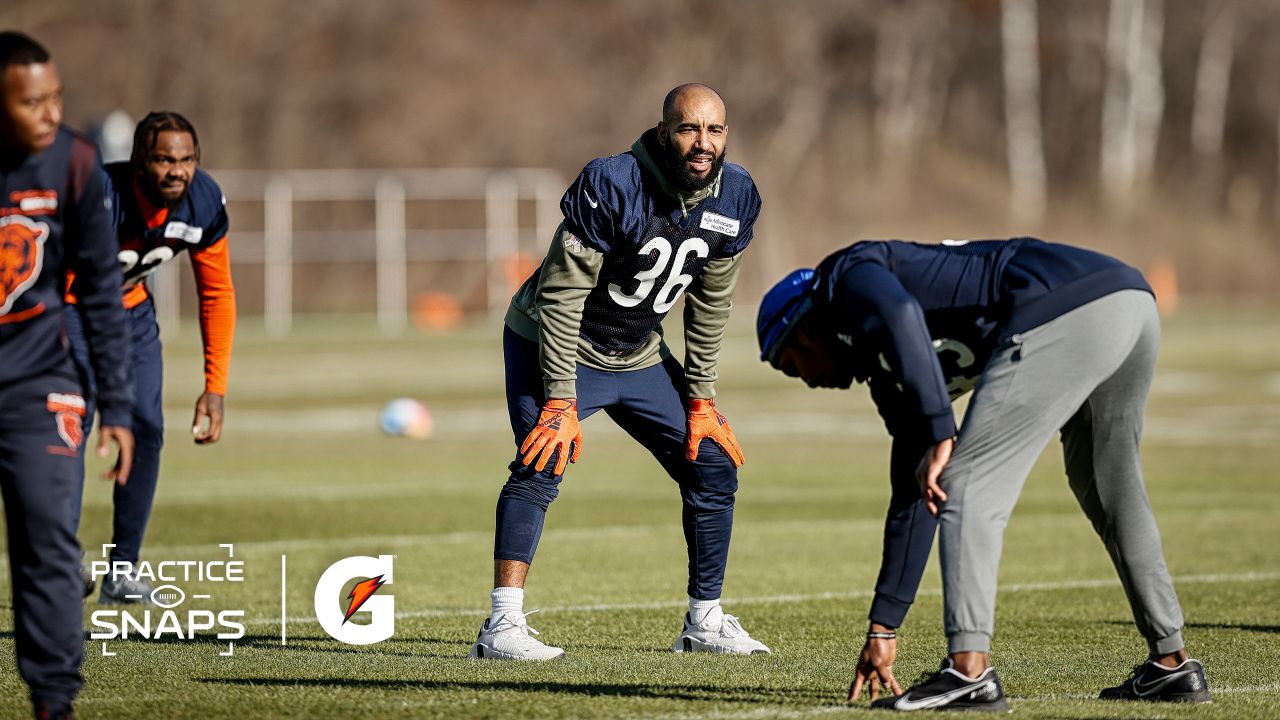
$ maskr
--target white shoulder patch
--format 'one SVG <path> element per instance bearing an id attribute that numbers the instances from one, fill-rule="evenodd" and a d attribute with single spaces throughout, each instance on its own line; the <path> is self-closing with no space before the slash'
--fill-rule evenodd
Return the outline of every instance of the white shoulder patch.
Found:
<path id="1" fill-rule="evenodd" d="M 40 195 L 23 197 L 19 201 L 19 209 L 23 212 L 45 211 L 50 212 L 57 211 L 58 203 L 56 196 Z"/>
<path id="2" fill-rule="evenodd" d="M 704 212 L 700 222 L 700 228 L 709 230 L 726 235 L 730 237 L 737 237 L 739 233 L 740 221 L 710 212 Z"/>
<path id="3" fill-rule="evenodd" d="M 171 239 L 180 239 L 188 243 L 193 244 L 199 243 L 203 234 L 203 228 L 199 227 L 192 227 L 185 223 L 175 221 L 167 224 L 164 231 L 164 237 Z"/>

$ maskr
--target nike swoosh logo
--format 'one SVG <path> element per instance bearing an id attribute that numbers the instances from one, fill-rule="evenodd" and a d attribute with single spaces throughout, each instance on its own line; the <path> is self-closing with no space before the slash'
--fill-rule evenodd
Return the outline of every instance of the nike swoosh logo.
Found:
<path id="1" fill-rule="evenodd" d="M 1186 675 L 1194 673 L 1193 669 L 1187 669 L 1179 672 L 1168 675 L 1152 683 L 1142 685 L 1136 680 L 1134 684 L 1134 693 L 1140 697 L 1144 697 L 1155 693 L 1170 683 L 1180 679 Z"/>
<path id="2" fill-rule="evenodd" d="M 918 701 L 911 700 L 908 693 L 901 698 L 895 705 L 896 710 L 908 711 L 941 706 L 952 700 L 984 688 L 982 684 L 976 684 L 967 686 L 922 700 Z"/>
<path id="3" fill-rule="evenodd" d="M 598 207 L 598 202 L 593 199 L 584 188 L 582 192 L 587 201 L 592 208 L 595 209 Z"/>

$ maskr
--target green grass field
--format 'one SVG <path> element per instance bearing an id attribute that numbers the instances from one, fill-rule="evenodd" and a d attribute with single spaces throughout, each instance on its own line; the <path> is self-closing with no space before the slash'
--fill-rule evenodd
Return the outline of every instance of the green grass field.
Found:
<path id="1" fill-rule="evenodd" d="M 526 597 L 532 625 L 569 654 L 550 665 L 476 662 L 463 658 L 489 602 L 494 502 L 511 452 L 497 326 L 482 326 L 453 335 L 384 340 L 356 320 L 308 320 L 288 342 L 269 341 L 251 322 L 243 323 L 236 348 L 226 436 L 215 448 L 196 448 L 185 435 L 200 386 L 198 341 L 191 327 L 167 344 L 169 441 L 144 559 L 220 558 L 218 543 L 232 542 L 247 565 L 246 583 L 223 586 L 183 585 L 187 592 L 214 592 L 218 607 L 245 609 L 248 633 L 230 658 L 211 636 L 194 642 L 114 641 L 106 658 L 99 643 L 87 642 L 81 717 L 582 717 L 754 718 L 864 715 L 867 703 L 843 704 L 879 559 L 881 523 L 888 496 L 888 443 L 865 390 L 812 392 L 757 363 L 747 313 L 738 313 L 721 370 L 720 401 L 746 451 L 724 602 L 775 654 L 744 659 L 670 654 L 685 602 L 685 563 L 677 489 L 644 451 L 600 415 L 585 424 L 585 449 L 552 508 Z M 1195 708 L 1100 703 L 1096 691 L 1123 679 L 1146 652 L 1105 554 L 1066 486 L 1057 445 L 1051 446 L 1028 482 L 1006 536 L 994 658 L 1017 715 L 1028 718 L 1280 717 L 1280 469 L 1280 325 L 1263 309 L 1237 314 L 1193 308 L 1167 323 L 1161 367 L 1150 408 L 1144 457 L 1149 490 L 1186 616 L 1189 649 L 1207 665 L 1215 705 Z M 345 556 L 394 554 L 395 638 L 358 648 L 330 639 L 313 618 L 312 593 L 323 568 Z M 938 572 L 934 563 L 901 635 L 897 674 L 904 686 L 936 666 L 944 652 Z M 438 432 L 427 442 L 385 438 L 375 428 L 378 406 L 400 394 L 422 398 L 433 410 Z M 14 669 L 7 571 L 0 633 L 0 716 L 27 714 L 26 692 Z M 87 493 L 82 541 L 92 555 L 109 538 L 110 488 L 93 481 Z M 281 555 L 287 555 L 287 645 L 281 645 Z"/>

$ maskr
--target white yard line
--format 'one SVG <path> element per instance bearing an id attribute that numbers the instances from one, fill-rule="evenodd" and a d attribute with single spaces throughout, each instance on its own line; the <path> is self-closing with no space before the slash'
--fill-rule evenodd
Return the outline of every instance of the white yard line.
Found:
<path id="1" fill-rule="evenodd" d="M 1198 445 L 1257 445 L 1280 438 L 1280 427 L 1273 423 L 1258 423 L 1253 420 L 1270 417 L 1276 406 L 1272 405 L 1220 408 L 1207 407 L 1196 410 L 1148 414 L 1145 438 L 1154 442 L 1192 442 Z M 887 436 L 879 418 L 870 412 L 844 411 L 780 411 L 764 416 L 741 414 L 734 419 L 735 433 L 747 437 L 805 436 L 863 441 L 886 441 Z M 235 425 L 228 425 L 228 432 L 275 436 L 362 433 L 376 433 L 377 407 L 360 405 L 296 410 L 237 410 Z M 507 414 L 501 406 L 489 408 L 442 410 L 435 413 L 437 438 L 484 435 L 503 435 L 509 432 Z M 622 435 L 622 431 L 610 422 L 592 421 L 591 432 L 609 436 Z M 175 409 L 169 415 L 174 418 L 185 417 Z M 1247 413 L 1247 419 L 1240 419 L 1240 412 Z M 1280 394 L 1268 387 L 1262 391 Z"/>
<path id="2" fill-rule="evenodd" d="M 784 604 L 831 600 L 865 599 L 875 594 L 870 590 L 859 590 L 801 594 L 786 594 L 725 598 L 725 604 L 730 606 L 741 605 Z M 571 612 L 608 612 L 683 608 L 687 606 L 687 600 L 674 599 L 631 603 L 605 603 L 539 607 L 542 613 Z M 1114 578 L 1050 582 L 1016 583 L 1000 587 L 1000 593 L 1013 593 L 1091 589 L 1119 586 L 1119 581 Z M 1176 584 L 1226 583 L 1233 582 L 1263 582 L 1280 580 L 1280 571 L 1228 574 L 1185 575 L 1174 578 Z M 397 612 L 395 617 L 402 619 L 429 617 L 450 617 L 485 616 L 485 609 L 478 606 L 471 608 L 439 608 Z M 278 617 L 249 619 L 244 622 L 249 625 L 276 625 L 280 621 Z M 294 616 L 286 618 L 289 623 L 307 623 L 316 622 L 315 616 Z M 941 588 L 919 590 L 918 596 L 941 596 Z"/>
<path id="3" fill-rule="evenodd" d="M 406 534 L 354 537 L 300 538 L 234 543 L 237 554 L 277 554 L 329 549 L 351 550 L 372 548 L 383 551 L 395 548 L 430 545 L 450 545 L 493 542 L 493 530 L 440 533 Z M 548 529 L 543 532 L 543 538 L 558 538 L 568 541 L 577 540 L 622 539 L 659 534 L 680 537 L 679 522 L 674 522 L 651 525 L 618 525 L 555 529 Z M 842 530 L 868 529 L 878 531 L 883 525 L 883 518 L 865 519 L 752 521 L 753 531 L 777 532 L 795 530 L 811 530 L 824 527 Z M 146 546 L 145 559 L 188 559 L 204 557 L 222 553 L 215 543 L 202 544 Z M 98 548 L 90 548 L 90 560 L 98 557 Z M 1067 512 L 1063 516 L 1078 517 L 1078 512 Z"/>

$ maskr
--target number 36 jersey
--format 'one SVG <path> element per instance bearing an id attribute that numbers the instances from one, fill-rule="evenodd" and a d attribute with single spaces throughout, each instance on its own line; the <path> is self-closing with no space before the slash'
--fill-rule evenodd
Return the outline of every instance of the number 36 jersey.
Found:
<path id="1" fill-rule="evenodd" d="M 186 250 L 194 255 L 209 249 L 226 238 L 229 226 L 224 197 L 217 183 L 204 171 L 197 169 L 187 190 L 179 204 L 172 208 L 154 208 L 136 187 L 132 166 L 127 161 L 105 165 L 115 196 L 115 223 L 120 246 L 119 259 L 124 279 L 124 305 L 132 308 L 147 298 L 145 279 L 163 264 Z"/>
<path id="2" fill-rule="evenodd" d="M 731 257 L 743 251 L 750 242 L 762 201 L 748 172 L 737 164 L 725 163 L 718 185 L 694 207 L 686 207 L 662 189 L 661 184 L 631 151 L 620 155 L 596 159 L 587 165 L 560 201 L 566 230 L 585 245 L 603 253 L 604 261 L 597 284 L 584 303 L 580 334 L 598 351 L 611 356 L 625 356 L 644 346 L 652 332 L 711 260 Z"/>

